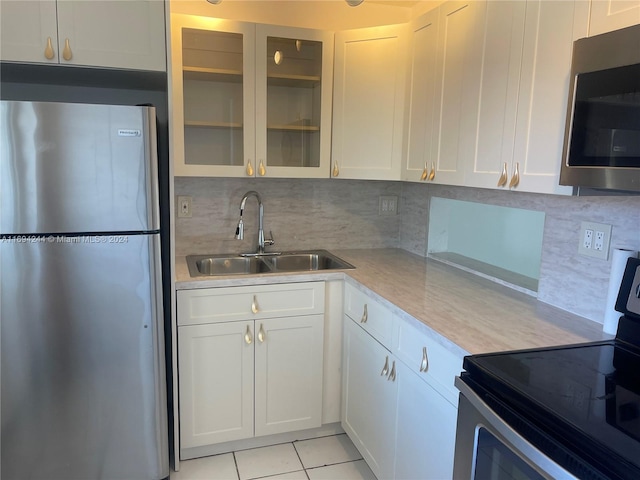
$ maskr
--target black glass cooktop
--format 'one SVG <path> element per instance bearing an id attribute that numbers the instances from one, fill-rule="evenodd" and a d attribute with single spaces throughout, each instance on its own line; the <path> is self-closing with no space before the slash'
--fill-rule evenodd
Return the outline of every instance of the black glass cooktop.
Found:
<path id="1" fill-rule="evenodd" d="M 593 464 L 608 478 L 640 479 L 640 348 L 621 341 L 609 341 L 542 349 L 479 355 L 465 358 L 463 380 L 491 404 L 493 400 L 527 419 L 531 423 L 587 461 Z"/>

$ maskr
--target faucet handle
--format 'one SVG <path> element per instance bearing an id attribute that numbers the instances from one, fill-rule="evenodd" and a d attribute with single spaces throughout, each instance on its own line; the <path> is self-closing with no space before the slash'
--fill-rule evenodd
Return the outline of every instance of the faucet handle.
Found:
<path id="1" fill-rule="evenodd" d="M 266 239 L 265 240 L 265 245 L 274 245 L 275 243 L 274 236 L 271 230 L 269 231 L 270 235 L 270 238 Z"/>

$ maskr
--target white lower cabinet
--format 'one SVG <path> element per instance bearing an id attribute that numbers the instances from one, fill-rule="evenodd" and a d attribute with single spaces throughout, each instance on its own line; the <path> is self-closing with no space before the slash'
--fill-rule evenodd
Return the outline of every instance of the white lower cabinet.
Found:
<path id="1" fill-rule="evenodd" d="M 178 291 L 178 349 L 180 446 L 181 450 L 254 437 L 317 427 L 322 424 L 324 299 L 324 282 Z M 231 303 L 228 314 L 232 321 L 226 321 L 218 314 L 226 299 L 246 299 L 246 305 L 241 301 Z M 208 319 L 209 323 L 194 324 L 197 318 Z"/>
<path id="2" fill-rule="evenodd" d="M 348 283 L 345 287 L 345 306 L 343 348 L 343 383 L 342 426 L 378 479 L 439 480 L 452 478 L 457 414 L 457 394 L 451 391 L 454 377 L 461 372 L 462 358 L 393 314 L 388 308 Z M 381 319 L 386 320 L 393 335 L 388 343 L 372 335 L 378 330 L 368 331 L 368 325 L 372 322 L 378 326 Z M 360 317 L 359 301 L 366 313 Z"/>
<path id="3" fill-rule="evenodd" d="M 345 315 L 344 334 L 342 426 L 378 479 L 388 479 L 393 477 L 395 422 L 395 414 L 397 407 L 397 384 L 388 378 L 392 362 L 390 352 Z M 386 376 L 382 371 L 387 368 Z"/>
<path id="4" fill-rule="evenodd" d="M 429 479 L 436 480 L 452 478 L 455 443 L 455 436 L 457 416 L 457 408 L 452 404 L 429 384 L 414 373 L 401 362 L 396 362 L 396 381 L 398 388 L 394 479 L 401 480 Z"/>
<path id="5" fill-rule="evenodd" d="M 247 438 L 253 436 L 254 387 L 254 347 L 245 341 L 245 332 L 253 330 L 253 321 L 189 326 L 179 327 L 179 355 L 180 431 L 181 449 Z"/>

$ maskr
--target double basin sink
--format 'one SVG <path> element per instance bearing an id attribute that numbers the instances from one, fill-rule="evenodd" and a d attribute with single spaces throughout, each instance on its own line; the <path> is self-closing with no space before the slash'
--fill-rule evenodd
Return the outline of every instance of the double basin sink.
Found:
<path id="1" fill-rule="evenodd" d="M 302 272 L 307 271 L 318 271 L 356 268 L 350 264 L 325 250 L 311 250 L 309 251 L 287 252 L 270 254 L 254 255 L 236 255 L 232 254 L 210 255 L 190 255 L 186 257 L 190 277 L 272 273 Z"/>

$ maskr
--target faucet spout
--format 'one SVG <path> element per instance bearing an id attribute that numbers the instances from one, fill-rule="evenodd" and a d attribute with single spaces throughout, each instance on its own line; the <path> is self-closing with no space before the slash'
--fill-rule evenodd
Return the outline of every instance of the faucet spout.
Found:
<path id="1" fill-rule="evenodd" d="M 241 240 L 244 238 L 244 228 L 243 215 L 246 202 L 251 196 L 255 197 L 258 203 L 258 239 L 257 254 L 264 254 L 265 244 L 272 245 L 274 244 L 273 238 L 265 241 L 263 224 L 264 210 L 262 200 L 258 192 L 254 191 L 248 191 L 243 195 L 240 205 L 240 218 L 236 229 L 235 238 Z"/>

